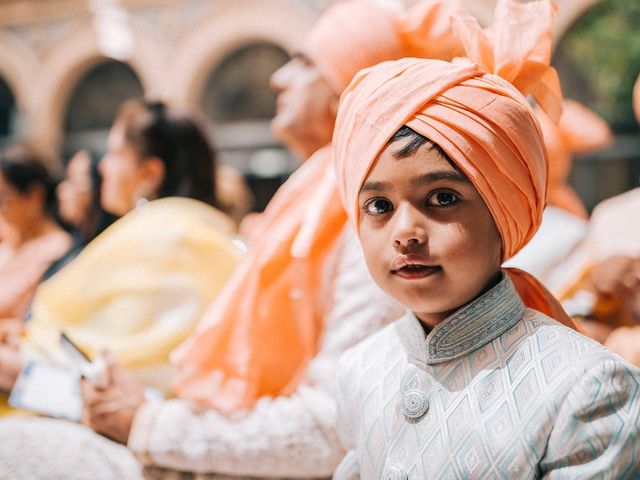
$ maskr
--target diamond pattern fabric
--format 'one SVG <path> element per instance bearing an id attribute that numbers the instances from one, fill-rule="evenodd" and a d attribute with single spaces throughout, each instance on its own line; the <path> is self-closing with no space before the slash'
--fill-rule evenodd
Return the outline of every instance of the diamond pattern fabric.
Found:
<path id="1" fill-rule="evenodd" d="M 524 307 L 506 274 L 498 285 L 438 325 L 426 336 L 417 318 L 411 312 L 350 350 L 342 358 L 338 389 L 339 413 L 338 426 L 341 442 L 349 453 L 334 475 L 334 479 L 363 478 L 455 479 L 600 478 L 640 478 L 640 371 L 604 347 L 536 311 Z M 429 408 L 421 417 L 413 418 L 405 414 L 406 391 L 422 395 Z"/>

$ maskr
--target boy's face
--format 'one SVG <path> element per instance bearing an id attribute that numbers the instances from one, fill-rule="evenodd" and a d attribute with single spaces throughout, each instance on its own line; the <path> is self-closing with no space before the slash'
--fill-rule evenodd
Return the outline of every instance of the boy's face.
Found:
<path id="1" fill-rule="evenodd" d="M 373 278 L 383 290 L 412 311 L 426 324 L 433 326 L 462 306 L 472 300 L 497 281 L 501 262 L 501 238 L 486 204 L 471 182 L 428 143 L 404 158 L 394 156 L 411 140 L 405 138 L 388 144 L 378 158 L 364 183 L 359 195 L 360 216 L 359 231 L 368 267 Z"/>

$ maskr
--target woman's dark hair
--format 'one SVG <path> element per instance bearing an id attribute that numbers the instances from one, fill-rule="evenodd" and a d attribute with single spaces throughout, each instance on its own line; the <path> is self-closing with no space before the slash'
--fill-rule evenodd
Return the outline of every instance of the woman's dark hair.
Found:
<path id="1" fill-rule="evenodd" d="M 115 121 L 124 125 L 125 141 L 139 153 L 142 158 L 157 157 L 164 163 L 165 177 L 157 193 L 157 197 L 179 196 L 193 198 L 215 206 L 217 203 L 214 180 L 215 166 L 215 153 L 209 141 L 206 131 L 192 115 L 178 113 L 166 108 L 162 102 L 134 99 L 126 102 L 121 106 Z"/>
<path id="2" fill-rule="evenodd" d="M 3 151 L 0 157 L 0 171 L 5 181 L 22 194 L 26 194 L 36 187 L 42 188 L 44 195 L 44 206 L 46 210 L 51 216 L 55 216 L 56 206 L 57 203 L 55 190 L 58 182 L 54 178 L 47 167 L 45 159 L 33 150 L 26 146 L 22 145 L 14 145 Z"/>

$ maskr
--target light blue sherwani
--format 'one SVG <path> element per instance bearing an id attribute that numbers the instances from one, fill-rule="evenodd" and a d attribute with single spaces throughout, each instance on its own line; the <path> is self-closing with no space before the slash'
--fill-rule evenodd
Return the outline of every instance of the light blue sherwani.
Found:
<path id="1" fill-rule="evenodd" d="M 417 318 L 410 313 L 353 348 L 343 356 L 338 388 L 339 413 L 338 424 L 340 438 L 348 453 L 334 474 L 334 479 L 524 479 L 535 478 L 558 479 L 640 479 L 640 371 L 604 347 L 542 314 L 524 306 L 506 274 L 498 285 L 438 325 L 426 336 Z"/>

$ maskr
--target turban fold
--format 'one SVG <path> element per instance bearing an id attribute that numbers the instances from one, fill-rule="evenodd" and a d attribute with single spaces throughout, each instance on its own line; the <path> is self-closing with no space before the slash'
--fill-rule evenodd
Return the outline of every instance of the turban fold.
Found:
<path id="1" fill-rule="evenodd" d="M 530 240 L 540 225 L 545 204 L 547 179 L 547 159 L 541 131 L 532 108 L 516 85 L 531 93 L 543 93 L 541 105 L 557 113 L 561 99 L 560 92 L 539 86 L 554 76 L 544 71 L 539 47 L 527 48 L 516 42 L 516 54 L 496 54 L 507 47 L 499 42 L 513 40 L 513 36 L 500 30 L 517 28 L 531 45 L 536 45 L 535 36 L 527 31 L 527 24 L 540 35 L 550 28 L 552 4 L 546 0 L 522 5 L 506 0 L 499 2 L 496 20 L 503 22 L 489 31 L 497 43 L 489 52 L 491 41 L 473 19 L 463 12 L 454 17 L 454 23 L 466 37 L 484 38 L 485 43 L 473 43 L 472 57 L 485 59 L 484 65 L 467 61 L 449 62 L 411 58 L 383 63 L 360 72 L 344 92 L 339 109 L 333 141 L 336 175 L 341 196 L 347 213 L 357 229 L 359 224 L 358 194 L 363 183 L 379 155 L 395 132 L 405 125 L 437 144 L 472 182 L 487 205 L 502 239 L 502 261 L 509 259 Z M 573 323 L 550 293 L 533 277 L 519 270 L 507 269 L 526 305 L 573 327 Z M 521 15 L 525 6 L 529 23 L 512 21 Z M 509 79 L 485 71 L 490 67 Z M 509 62 L 490 61 L 491 58 L 510 58 Z"/>

